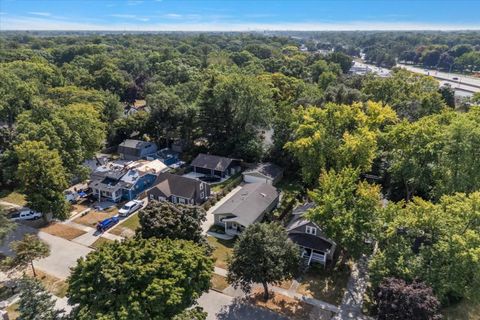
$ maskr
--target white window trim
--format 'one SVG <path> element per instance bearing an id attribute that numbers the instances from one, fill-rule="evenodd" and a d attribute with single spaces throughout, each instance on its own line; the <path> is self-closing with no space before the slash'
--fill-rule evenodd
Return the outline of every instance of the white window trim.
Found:
<path id="1" fill-rule="evenodd" d="M 317 229 L 316 227 L 306 226 L 306 233 L 312 235 L 316 235 L 317 233 Z"/>

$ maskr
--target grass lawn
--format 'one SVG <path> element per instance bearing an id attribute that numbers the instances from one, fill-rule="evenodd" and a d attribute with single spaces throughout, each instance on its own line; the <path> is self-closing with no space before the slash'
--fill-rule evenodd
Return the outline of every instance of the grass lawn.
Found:
<path id="1" fill-rule="evenodd" d="M 3 201 L 19 205 L 20 206 L 25 206 L 26 204 L 25 195 L 15 191 L 1 191 L 0 194 L 0 201 Z"/>
<path id="2" fill-rule="evenodd" d="M 19 313 L 18 313 L 17 309 L 19 305 L 18 303 L 15 303 L 6 308 L 7 313 L 10 320 L 13 320 L 18 318 L 19 317 Z"/>
<path id="3" fill-rule="evenodd" d="M 297 290 L 297 293 L 336 305 L 340 304 L 346 288 L 350 272 L 348 266 L 343 265 L 334 269 L 323 269 L 323 266 L 312 266 L 302 278 L 300 282 L 301 284 Z"/>
<path id="4" fill-rule="evenodd" d="M 208 235 L 207 239 L 208 243 L 214 248 L 213 255 L 215 259 L 215 265 L 220 268 L 227 269 L 227 257 L 232 254 L 234 244 L 235 240 L 234 239 L 230 240 L 219 239 Z"/>
<path id="5" fill-rule="evenodd" d="M 72 227 L 71 226 L 59 223 L 53 223 L 49 225 L 40 229 L 40 231 L 42 231 L 50 234 L 56 236 L 69 240 L 71 240 L 86 233 L 85 231 Z"/>
<path id="6" fill-rule="evenodd" d="M 466 300 L 464 300 L 459 303 L 451 306 L 442 310 L 443 318 L 445 320 L 480 320 L 480 303 L 476 303 Z"/>
<path id="7" fill-rule="evenodd" d="M 90 247 L 94 249 L 98 249 L 100 247 L 105 244 L 114 242 L 114 241 L 103 237 L 99 237 Z"/>
<path id="8" fill-rule="evenodd" d="M 44 285 L 46 289 L 54 295 L 61 298 L 65 297 L 68 287 L 68 283 L 54 276 L 48 274 L 40 270 L 35 269 L 37 276 L 36 278 Z M 29 276 L 33 277 L 33 274 L 31 268 L 28 268 L 27 273 Z"/>
<path id="9" fill-rule="evenodd" d="M 242 174 L 241 173 L 237 173 L 235 174 L 226 180 L 220 183 L 213 185 L 211 189 L 212 192 L 218 192 L 222 190 L 223 188 L 236 180 L 240 179 L 241 182 L 241 178 Z"/>
<path id="10" fill-rule="evenodd" d="M 229 286 L 229 285 L 225 277 L 215 274 L 212 275 L 211 281 L 212 289 L 219 291 L 222 291 Z"/>
<path id="11" fill-rule="evenodd" d="M 135 214 L 126 219 L 125 221 L 108 232 L 119 236 L 126 236 L 133 235 L 133 234 L 140 226 L 139 218 L 138 213 L 135 213 Z"/>
<path id="12" fill-rule="evenodd" d="M 72 221 L 81 224 L 95 228 L 98 222 L 104 220 L 104 219 L 112 217 L 118 214 L 118 209 L 116 208 L 112 208 L 104 211 L 99 211 L 93 210 L 86 214 L 86 215 L 78 217 Z"/>

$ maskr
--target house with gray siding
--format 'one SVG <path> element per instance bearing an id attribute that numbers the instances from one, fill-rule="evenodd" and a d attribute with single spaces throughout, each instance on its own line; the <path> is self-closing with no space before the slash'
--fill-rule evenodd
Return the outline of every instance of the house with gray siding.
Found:
<path id="1" fill-rule="evenodd" d="M 265 214 L 275 209 L 278 204 L 279 194 L 275 187 L 264 183 L 253 183 L 245 185 L 231 197 L 220 206 L 213 212 L 215 224 L 224 227 L 227 235 L 237 235 L 250 225 L 257 222 L 261 222 Z"/>
<path id="2" fill-rule="evenodd" d="M 314 207 L 314 203 L 310 202 L 296 208 L 292 213 L 293 217 L 289 224 L 287 226 L 288 237 L 301 248 L 302 256 L 309 265 L 314 262 L 320 263 L 325 266 L 327 262 L 332 260 L 336 247 L 336 243 L 325 235 L 321 227 L 317 224 L 307 219 L 305 215 L 308 211 Z"/>
<path id="3" fill-rule="evenodd" d="M 143 141 L 139 140 L 127 139 L 121 143 L 118 147 L 118 153 L 120 154 L 120 158 L 124 160 L 135 160 L 144 159 L 148 156 L 156 153 L 158 148 L 156 144 L 152 142 Z"/>
<path id="4" fill-rule="evenodd" d="M 223 178 L 233 175 L 241 170 L 240 165 L 242 160 L 228 158 L 219 156 L 200 153 L 191 163 L 191 167 L 193 172 L 207 175 L 216 176 Z"/>

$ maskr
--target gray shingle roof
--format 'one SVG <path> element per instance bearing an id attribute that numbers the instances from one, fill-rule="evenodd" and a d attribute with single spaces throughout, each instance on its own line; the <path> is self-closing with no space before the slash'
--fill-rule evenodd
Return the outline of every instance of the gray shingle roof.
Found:
<path id="1" fill-rule="evenodd" d="M 201 154 L 198 154 L 196 158 L 192 161 L 191 166 L 202 168 L 219 171 L 225 171 L 232 162 L 232 161 L 236 161 L 233 159 L 219 156 L 200 153 Z"/>
<path id="2" fill-rule="evenodd" d="M 236 216 L 227 220 L 231 221 L 235 221 L 244 226 L 247 226 L 255 222 L 278 197 L 278 193 L 275 187 L 264 183 L 253 183 L 245 185 L 229 199 L 213 212 L 213 214 L 230 214 Z"/>
<path id="3" fill-rule="evenodd" d="M 166 197 L 173 195 L 189 199 L 194 197 L 197 186 L 201 183 L 200 181 L 186 177 L 169 173 L 161 173 L 156 180 L 153 187 L 150 189 L 149 193 L 161 194 Z"/>

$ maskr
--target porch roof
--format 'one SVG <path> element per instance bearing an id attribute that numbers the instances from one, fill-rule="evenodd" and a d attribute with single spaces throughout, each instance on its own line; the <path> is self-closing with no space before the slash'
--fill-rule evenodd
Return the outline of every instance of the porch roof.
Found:
<path id="1" fill-rule="evenodd" d="M 303 233 L 290 233 L 289 238 L 295 243 L 300 246 L 318 251 L 327 252 L 331 249 L 332 245 L 333 244 L 324 239 L 316 236 Z"/>

